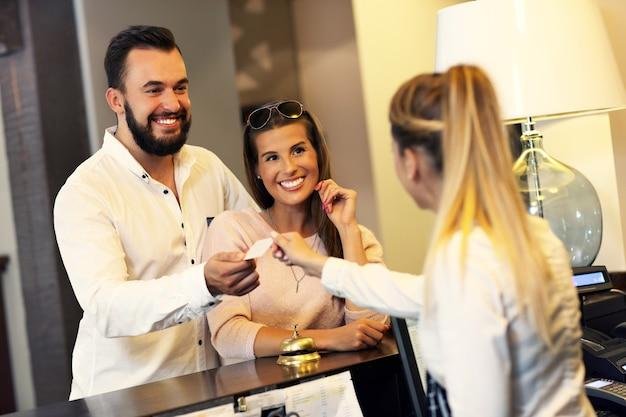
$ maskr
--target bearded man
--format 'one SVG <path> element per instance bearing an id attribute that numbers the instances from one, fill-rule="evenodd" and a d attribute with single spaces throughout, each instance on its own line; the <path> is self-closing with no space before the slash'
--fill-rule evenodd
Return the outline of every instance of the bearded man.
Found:
<path id="1" fill-rule="evenodd" d="M 254 204 L 241 184 L 216 155 L 205 149 L 185 144 L 191 124 L 191 106 L 187 73 L 181 52 L 168 28 L 134 25 L 113 37 L 106 52 L 105 67 L 108 80 L 107 103 L 117 118 L 117 125 L 106 130 L 102 148 L 78 167 L 59 192 L 54 206 L 54 223 L 59 249 L 74 292 L 83 311 L 72 359 L 73 377 L 70 400 L 211 368 L 217 365 L 215 353 L 210 346 L 205 314 L 219 299 L 221 294 L 242 295 L 259 286 L 253 261 L 244 261 L 241 253 L 220 253 L 206 260 L 200 258 L 209 220 L 224 210 L 241 210 Z"/>

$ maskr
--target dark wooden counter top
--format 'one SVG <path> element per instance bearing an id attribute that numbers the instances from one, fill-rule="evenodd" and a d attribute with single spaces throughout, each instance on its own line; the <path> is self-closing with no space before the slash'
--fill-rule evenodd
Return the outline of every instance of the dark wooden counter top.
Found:
<path id="1" fill-rule="evenodd" d="M 355 352 L 337 353 L 324 353 L 317 367 L 304 375 L 297 375 L 288 371 L 275 363 L 276 358 L 262 358 L 193 374 L 177 377 L 74 401 L 54 404 L 27 411 L 9 414 L 13 417 L 51 417 L 62 416 L 66 417 L 93 416 L 97 417 L 122 416 L 142 416 L 160 414 L 182 408 L 193 409 L 189 406 L 202 404 L 215 405 L 229 401 L 234 395 L 244 395 L 268 389 L 284 387 L 299 379 L 310 379 L 316 376 L 333 374 L 349 369 L 355 373 L 366 371 L 372 373 L 400 366 L 400 361 L 395 342 L 392 337 L 386 336 L 377 348 Z"/>

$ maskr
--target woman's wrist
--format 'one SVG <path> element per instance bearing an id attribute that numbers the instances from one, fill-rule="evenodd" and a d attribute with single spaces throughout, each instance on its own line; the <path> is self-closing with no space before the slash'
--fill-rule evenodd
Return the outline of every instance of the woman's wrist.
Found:
<path id="1" fill-rule="evenodd" d="M 362 236 L 360 227 L 356 223 L 348 227 L 339 230 L 338 228 L 343 250 L 343 256 L 345 260 L 358 263 L 360 266 L 368 262 L 363 248 Z"/>
<path id="2" fill-rule="evenodd" d="M 352 221 L 347 223 L 337 225 L 336 227 L 338 231 L 341 238 L 348 237 L 351 235 L 358 235 L 360 238 L 360 230 L 357 222 L 356 219 Z"/>
<path id="3" fill-rule="evenodd" d="M 311 337 L 315 344 L 317 350 L 331 350 L 332 346 L 332 341 L 333 339 L 332 334 L 334 329 L 311 329 L 300 332 L 302 336 Z"/>
<path id="4" fill-rule="evenodd" d="M 321 255 L 317 253 L 314 253 L 301 265 L 308 275 L 314 276 L 321 277 L 322 271 L 325 264 L 328 258 L 327 256 Z"/>

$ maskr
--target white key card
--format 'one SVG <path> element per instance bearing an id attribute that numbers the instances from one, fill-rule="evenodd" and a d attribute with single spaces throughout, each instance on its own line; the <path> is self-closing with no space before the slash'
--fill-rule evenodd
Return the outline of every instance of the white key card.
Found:
<path id="1" fill-rule="evenodd" d="M 268 249 L 272 246 L 273 240 L 272 238 L 264 238 L 266 239 L 261 239 L 254 242 L 247 252 L 245 256 L 244 260 L 248 260 L 256 258 L 263 256 Z"/>

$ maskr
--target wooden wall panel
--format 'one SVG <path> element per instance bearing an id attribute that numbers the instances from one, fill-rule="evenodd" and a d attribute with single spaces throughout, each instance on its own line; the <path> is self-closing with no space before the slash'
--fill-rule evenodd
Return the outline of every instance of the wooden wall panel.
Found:
<path id="1" fill-rule="evenodd" d="M 61 262 L 53 232 L 52 209 L 55 196 L 63 182 L 78 164 L 88 156 L 88 144 L 79 60 L 72 1 L 18 0 L 19 19 L 23 44 L 22 49 L 0 58 L 0 79 L 6 140 L 21 276 L 36 402 L 40 405 L 67 399 L 69 394 L 71 353 L 81 312 L 75 300 Z"/>

